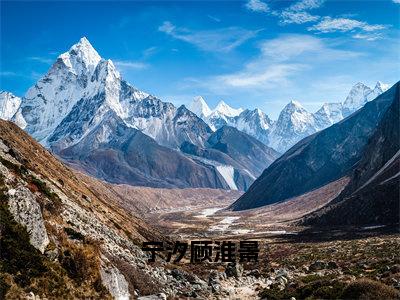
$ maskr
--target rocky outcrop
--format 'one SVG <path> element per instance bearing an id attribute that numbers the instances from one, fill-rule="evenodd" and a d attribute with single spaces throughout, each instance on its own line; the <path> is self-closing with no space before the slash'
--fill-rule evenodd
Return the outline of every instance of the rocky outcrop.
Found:
<path id="1" fill-rule="evenodd" d="M 10 211 L 16 221 L 21 224 L 25 226 L 30 236 L 30 241 L 32 245 L 42 253 L 44 253 L 47 245 L 49 244 L 49 240 L 44 223 L 44 222 L 40 207 L 34 196 L 30 190 L 25 187 L 21 186 L 17 186 L 15 189 L 11 189 L 8 191 L 9 199 L 8 203 Z"/>
<path id="2" fill-rule="evenodd" d="M 108 260 L 104 257 L 102 257 L 102 262 L 100 272 L 102 281 L 104 285 L 108 290 L 113 297 L 117 300 L 130 300 L 129 285 L 124 276 L 118 269 L 111 265 Z"/>
<path id="3" fill-rule="evenodd" d="M 59 161 L 14 124 L 0 120 L 0 197 L 8 200 L 8 205 L 1 204 L 1 213 L 9 216 L 7 226 L 18 232 L 24 239 L 21 243 L 18 236 L 14 235 L 6 241 L 2 241 L 11 254 L 22 253 L 21 259 L 33 265 L 28 268 L 29 273 L 21 266 L 6 271 L 7 278 L 11 278 L 9 284 L 18 287 L 18 283 L 12 281 L 18 273 L 28 277 L 26 289 L 36 289 L 35 295 L 48 298 L 56 298 L 62 292 L 65 297 L 80 298 L 83 294 L 92 299 L 109 299 L 110 295 L 117 299 L 127 299 L 145 295 L 161 293 L 173 297 L 184 294 L 195 294 L 205 299 L 210 293 L 204 281 L 185 272 L 167 270 L 162 261 L 155 266 L 147 263 L 148 255 L 141 250 L 142 241 L 150 240 L 167 241 L 159 232 L 119 205 L 119 197 L 114 191 L 100 192 L 111 188 L 105 184 L 93 178 L 89 181 L 81 181 L 86 176 L 74 172 Z M 50 290 L 47 285 L 31 286 L 44 281 L 48 282 L 56 287 Z M 30 248 L 30 243 L 41 251 L 30 253 Z M 11 261 L 15 256 L 8 256 L 3 259 L 8 259 L 8 265 L 15 264 Z M 22 248 L 15 249 L 14 245 L 22 244 Z M 70 289 L 62 291 L 68 284 Z M 43 261 L 49 268 L 42 266 Z"/>

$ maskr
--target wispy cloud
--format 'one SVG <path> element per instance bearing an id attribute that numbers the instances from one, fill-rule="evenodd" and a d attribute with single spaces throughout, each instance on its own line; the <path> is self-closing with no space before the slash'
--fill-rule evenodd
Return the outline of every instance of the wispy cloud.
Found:
<path id="1" fill-rule="evenodd" d="M 308 10 L 319 8 L 324 2 L 324 0 L 301 0 L 296 2 L 285 9 L 279 14 L 282 24 L 292 24 L 290 23 L 300 24 L 317 21 L 321 16 L 309 14 Z"/>
<path id="2" fill-rule="evenodd" d="M 356 39 L 361 39 L 369 41 L 373 41 L 378 40 L 383 38 L 383 35 L 380 33 L 356 33 L 358 34 L 354 34 L 352 37 Z"/>
<path id="3" fill-rule="evenodd" d="M 393 0 L 394 3 L 399 4 L 400 4 L 400 0 Z"/>
<path id="4" fill-rule="evenodd" d="M 302 0 L 292 4 L 289 8 L 290 10 L 295 11 L 303 11 L 318 8 L 326 1 L 323 0 Z"/>
<path id="5" fill-rule="evenodd" d="M 176 27 L 170 21 L 165 21 L 158 29 L 163 32 L 176 39 L 181 40 L 194 45 L 199 48 L 205 51 L 216 52 L 229 52 L 242 44 L 249 39 L 255 37 L 258 31 L 247 30 L 239 27 L 231 27 L 212 30 L 203 30 L 197 31 Z"/>
<path id="6" fill-rule="evenodd" d="M 269 7 L 266 3 L 259 0 L 250 0 L 246 3 L 245 7 L 249 10 L 256 12 L 267 12 L 269 11 Z"/>
<path id="7" fill-rule="evenodd" d="M 28 57 L 27 59 L 33 61 L 39 62 L 44 64 L 48 64 L 48 65 L 53 63 L 54 61 L 54 59 L 52 58 L 43 57 L 35 56 L 30 56 L 32 57 Z"/>
<path id="8" fill-rule="evenodd" d="M 367 32 L 371 32 L 384 29 L 387 26 L 379 24 L 375 25 L 371 25 L 366 22 L 360 21 L 354 19 L 344 18 L 338 18 L 324 17 L 320 22 L 308 28 L 309 31 L 317 31 L 325 33 L 340 31 L 341 32 L 354 31 L 352 30 L 358 29 Z"/>
<path id="9" fill-rule="evenodd" d="M 267 88 L 273 85 L 278 85 L 282 84 L 287 83 L 288 77 L 304 68 L 305 66 L 301 64 L 273 64 L 265 66 L 265 64 L 263 68 L 254 68 L 255 64 L 252 63 L 243 70 L 232 74 L 217 76 L 214 78 L 217 83 L 218 81 L 218 87 L 225 87 L 229 88 L 234 87 L 247 88 L 251 88 L 263 86 L 263 88 Z"/>
<path id="10" fill-rule="evenodd" d="M 212 15 L 207 15 L 207 17 L 214 21 L 218 23 L 221 22 L 221 19 Z"/>
<path id="11" fill-rule="evenodd" d="M 35 71 L 28 72 L 24 73 L 22 72 L 6 71 L 1 71 L 0 73 L 0 77 L 15 77 L 26 78 L 34 80 L 38 80 L 44 74 L 41 74 Z"/>
<path id="12" fill-rule="evenodd" d="M 1 77 L 12 77 L 21 76 L 18 73 L 11 71 L 1 71 L 0 74 Z"/>
<path id="13" fill-rule="evenodd" d="M 307 12 L 299 12 L 287 11 L 283 11 L 281 15 L 281 23 L 286 24 L 290 24 L 294 23 L 297 24 L 301 24 L 309 22 L 317 21 L 320 17 L 315 15 L 312 15 Z"/>
<path id="14" fill-rule="evenodd" d="M 116 66 L 123 69 L 131 69 L 138 70 L 145 69 L 149 66 L 147 64 L 140 62 L 133 61 L 129 61 L 115 60 L 117 61 L 113 61 Z"/>
<path id="15" fill-rule="evenodd" d="M 148 48 L 143 51 L 143 57 L 146 58 L 147 58 L 153 55 L 159 50 L 158 47 L 154 46 Z"/>
<path id="16" fill-rule="evenodd" d="M 356 57 L 361 55 L 359 52 L 336 49 L 328 44 L 327 40 L 318 38 L 310 35 L 296 34 L 292 34 L 290 35 L 284 35 L 275 39 L 264 41 L 260 46 L 262 57 L 268 60 L 279 61 L 288 61 L 296 58 L 301 57 L 305 54 L 310 58 L 313 60 L 323 59 L 328 60 L 332 58 L 341 59 L 347 59 Z M 312 54 L 318 55 L 317 57 Z"/>
<path id="17" fill-rule="evenodd" d="M 293 77 L 313 68 L 319 63 L 350 59 L 360 56 L 361 53 L 337 49 L 330 45 L 326 40 L 308 35 L 285 35 L 278 38 L 264 41 L 260 45 L 260 54 L 256 57 L 245 64 L 241 70 L 227 74 L 222 74 L 206 79 L 197 80 L 192 78 L 190 79 L 191 83 L 201 85 L 216 92 L 231 91 L 231 88 L 264 90 L 288 85 Z"/>

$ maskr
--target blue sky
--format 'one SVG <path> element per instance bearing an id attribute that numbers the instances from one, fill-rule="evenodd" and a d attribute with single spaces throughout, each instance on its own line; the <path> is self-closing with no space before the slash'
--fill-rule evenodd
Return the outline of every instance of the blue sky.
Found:
<path id="1" fill-rule="evenodd" d="M 222 99 L 234 107 L 260 108 L 274 118 L 288 101 L 294 99 L 300 101 L 309 111 L 314 111 L 325 102 L 343 101 L 352 85 L 359 81 L 373 86 L 377 80 L 392 84 L 400 79 L 400 0 L 374 1 L 340 1 L 302 0 L 296 1 L 252 0 L 248 1 L 181 1 L 175 2 L 161 1 L 85 2 L 71 1 L 41 2 L 1 1 L 1 46 L 0 89 L 10 91 L 20 96 L 44 74 L 58 55 L 66 51 L 83 36 L 86 36 L 102 57 L 112 59 L 126 80 L 135 86 L 168 101 L 178 104 L 187 104 L 195 95 L 203 95 L 211 107 Z"/>

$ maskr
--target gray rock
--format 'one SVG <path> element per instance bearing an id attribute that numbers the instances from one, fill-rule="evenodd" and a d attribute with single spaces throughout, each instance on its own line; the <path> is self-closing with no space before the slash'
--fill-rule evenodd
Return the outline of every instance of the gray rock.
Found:
<path id="1" fill-rule="evenodd" d="M 324 269 L 328 266 L 327 265 L 325 262 L 321 261 L 316 261 L 310 265 L 309 268 L 310 271 L 315 271 Z"/>
<path id="2" fill-rule="evenodd" d="M 184 280 L 186 276 L 185 276 L 184 272 L 178 269 L 174 269 L 171 271 L 171 275 L 176 279 L 179 281 L 183 281 Z"/>
<path id="3" fill-rule="evenodd" d="M 167 296 L 163 293 L 158 293 L 160 294 L 146 296 L 138 297 L 138 300 L 166 300 L 167 298 Z"/>
<path id="4" fill-rule="evenodd" d="M 209 277 L 208 284 L 211 288 L 211 291 L 214 293 L 219 293 L 222 291 L 221 284 L 219 278 L 219 272 L 214 270 L 210 272 Z"/>
<path id="5" fill-rule="evenodd" d="M 56 248 L 52 248 L 54 249 L 46 249 L 45 251 L 45 255 L 52 261 L 53 261 L 57 260 L 59 253 L 58 249 Z"/>
<path id="6" fill-rule="evenodd" d="M 279 276 L 277 279 L 277 281 L 284 282 L 282 283 L 286 285 L 288 281 L 288 279 L 287 278 L 283 276 Z"/>
<path id="7" fill-rule="evenodd" d="M 124 276 L 118 269 L 108 263 L 104 263 L 103 260 L 100 271 L 101 278 L 104 285 L 108 290 L 113 297 L 118 300 L 130 300 L 129 285 Z M 101 259 L 106 260 L 106 258 L 104 257 Z"/>
<path id="8" fill-rule="evenodd" d="M 327 265 L 327 268 L 330 269 L 337 269 L 338 267 L 337 263 L 333 261 L 329 261 Z"/>
<path id="9" fill-rule="evenodd" d="M 15 189 L 11 189 L 8 191 L 9 199 L 8 203 L 9 205 L 9 209 L 15 220 L 19 223 L 25 226 L 29 234 L 30 238 L 30 243 L 43 254 L 46 248 L 50 241 L 48 237 L 40 207 L 34 196 L 30 190 L 23 186 L 19 186 Z"/>
<path id="10" fill-rule="evenodd" d="M 260 271 L 257 269 L 253 270 L 252 270 L 246 273 L 247 276 L 252 276 L 256 278 L 259 278 L 261 275 Z"/>
<path id="11" fill-rule="evenodd" d="M 238 263 L 228 263 L 228 264 L 225 269 L 225 273 L 227 277 L 234 277 L 238 278 L 242 276 L 243 272 L 243 266 Z"/>
<path id="12" fill-rule="evenodd" d="M 276 275 L 277 277 L 281 276 L 285 277 L 289 277 L 289 273 L 287 269 L 283 268 L 281 268 L 276 271 Z"/>

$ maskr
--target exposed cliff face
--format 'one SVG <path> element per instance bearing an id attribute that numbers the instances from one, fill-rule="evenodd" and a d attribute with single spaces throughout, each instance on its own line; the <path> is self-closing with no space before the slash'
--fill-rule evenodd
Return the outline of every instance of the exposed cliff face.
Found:
<path id="1" fill-rule="evenodd" d="M 195 162 L 178 151 L 159 145 L 151 138 L 140 131 L 126 126 L 119 117 L 110 112 L 97 127 L 87 135 L 78 143 L 68 148 L 59 151 L 60 155 L 71 163 L 76 163 L 88 173 L 112 183 L 125 183 L 134 185 L 158 187 L 206 187 L 227 188 L 223 179 L 214 171 Z"/>
<path id="2" fill-rule="evenodd" d="M 305 219 L 305 224 L 324 226 L 390 224 L 399 222 L 399 213 L 400 209 L 399 205 L 400 161 L 400 146 L 399 121 L 400 101 L 399 90 L 397 90 L 392 104 L 383 117 L 380 123 L 363 151 L 362 157 L 351 174 L 350 181 L 342 193 L 329 205 L 311 215 Z"/>

